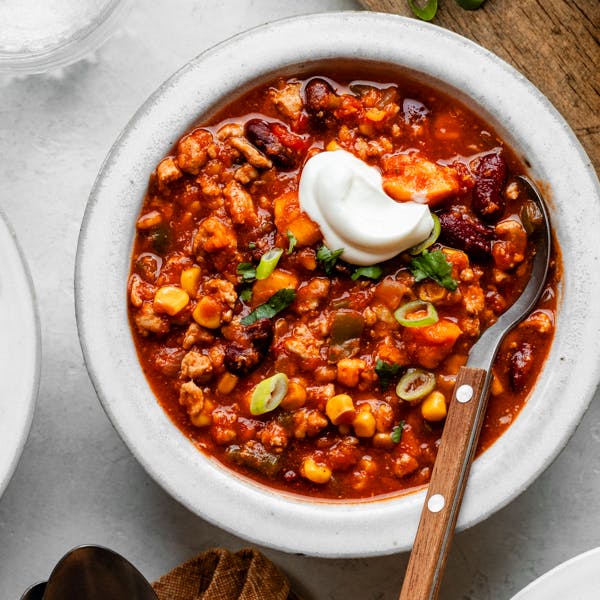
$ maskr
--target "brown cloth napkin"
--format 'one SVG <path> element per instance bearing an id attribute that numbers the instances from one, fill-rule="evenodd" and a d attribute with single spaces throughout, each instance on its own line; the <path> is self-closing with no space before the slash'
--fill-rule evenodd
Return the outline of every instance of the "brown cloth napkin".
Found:
<path id="1" fill-rule="evenodd" d="M 220 547 L 205 552 L 177 567 L 159 579 L 153 586 L 160 600 L 301 600 L 291 591 L 289 582 L 277 567 L 256 549 L 244 549 L 234 554 Z"/>

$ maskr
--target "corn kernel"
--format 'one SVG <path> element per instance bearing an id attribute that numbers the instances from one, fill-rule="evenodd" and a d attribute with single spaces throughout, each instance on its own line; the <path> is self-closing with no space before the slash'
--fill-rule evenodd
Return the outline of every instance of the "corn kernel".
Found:
<path id="1" fill-rule="evenodd" d="M 442 393 L 436 390 L 430 393 L 423 401 L 421 405 L 421 411 L 423 418 L 429 421 L 441 421 L 446 418 L 447 412 L 445 397 Z"/>
<path id="2" fill-rule="evenodd" d="M 331 469 L 328 466 L 321 463 L 317 463 L 311 456 L 307 458 L 305 458 L 300 468 L 300 472 L 302 476 L 311 481 L 318 484 L 322 484 L 326 483 L 330 480 L 332 473 Z"/>
<path id="3" fill-rule="evenodd" d="M 372 109 L 367 110 L 365 114 L 366 118 L 374 122 L 379 122 L 383 120 L 387 115 L 386 111 L 380 109 L 374 108 L 370 108 Z"/>
<path id="4" fill-rule="evenodd" d="M 199 283 L 200 282 L 201 270 L 199 266 L 195 265 L 194 266 L 184 269 L 181 274 L 180 278 L 181 286 L 191 297 L 195 297 L 198 291 Z"/>
<path id="5" fill-rule="evenodd" d="M 212 412 L 215 408 L 215 404 L 209 399 L 205 398 L 202 407 L 201 411 L 190 411 L 188 408 L 188 413 L 190 417 L 190 420 L 194 426 L 199 427 L 209 427 L 212 423 Z"/>
<path id="6" fill-rule="evenodd" d="M 288 390 L 281 403 L 282 407 L 289 410 L 295 410 L 301 408 L 306 402 L 307 395 L 305 387 L 300 383 L 291 379 L 288 383 Z"/>
<path id="7" fill-rule="evenodd" d="M 326 413 L 331 422 L 336 426 L 342 422 L 348 422 L 354 413 L 354 407 L 352 398 L 346 394 L 339 394 L 332 397 L 327 401 L 326 408 Z"/>
<path id="8" fill-rule="evenodd" d="M 380 448 L 389 449 L 393 448 L 395 444 L 390 433 L 376 433 L 373 437 L 373 446 Z"/>
<path id="9" fill-rule="evenodd" d="M 332 151 L 339 150 L 343 149 L 335 139 L 333 139 L 327 144 L 325 149 L 328 151 Z"/>
<path id="10" fill-rule="evenodd" d="M 337 364 L 337 379 L 339 383 L 348 387 L 355 387 L 358 386 L 360 374 L 366 369 L 366 364 L 364 360 L 355 358 L 343 358 Z"/>
<path id="11" fill-rule="evenodd" d="M 501 395 L 504 391 L 504 387 L 501 381 L 496 375 L 497 374 L 493 374 L 490 390 L 491 395 L 496 396 Z"/>
<path id="12" fill-rule="evenodd" d="M 233 391 L 237 384 L 239 379 L 236 375 L 228 372 L 225 372 L 220 378 L 217 385 L 217 389 L 219 393 L 224 394 L 228 394 Z"/>
<path id="13" fill-rule="evenodd" d="M 368 410 L 361 410 L 354 418 L 352 423 L 355 433 L 359 437 L 371 437 L 375 434 L 376 428 L 376 420 L 372 413 Z"/>
<path id="14" fill-rule="evenodd" d="M 171 316 L 175 315 L 181 311 L 189 302 L 189 296 L 185 291 L 178 287 L 171 285 L 166 285 L 157 290 L 154 297 L 154 308 L 159 312 L 164 312 Z"/>
<path id="15" fill-rule="evenodd" d="M 357 466 L 361 470 L 370 475 L 374 474 L 378 471 L 378 467 L 376 463 L 371 456 L 365 455 L 359 461 Z"/>
<path id="16" fill-rule="evenodd" d="M 200 325 L 209 329 L 215 329 L 219 327 L 221 323 L 221 306 L 219 302 L 208 296 L 204 296 L 199 301 L 192 314 L 195 321 Z"/>
<path id="17" fill-rule="evenodd" d="M 192 424 L 197 427 L 206 427 L 212 425 L 212 414 L 202 412 L 198 414 L 190 417 Z"/>

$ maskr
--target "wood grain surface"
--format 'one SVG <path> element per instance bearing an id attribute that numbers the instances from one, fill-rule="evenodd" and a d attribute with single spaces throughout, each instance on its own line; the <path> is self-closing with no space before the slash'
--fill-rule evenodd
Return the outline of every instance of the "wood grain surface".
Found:
<path id="1" fill-rule="evenodd" d="M 460 8 L 454 0 L 439 0 L 438 11 L 432 23 L 463 35 L 495 53 L 520 71 L 546 95 L 567 121 L 588 153 L 596 172 L 600 172 L 600 0 L 488 0 L 480 10 L 468 11 Z M 366 8 L 413 17 L 406 0 L 360 0 Z"/>

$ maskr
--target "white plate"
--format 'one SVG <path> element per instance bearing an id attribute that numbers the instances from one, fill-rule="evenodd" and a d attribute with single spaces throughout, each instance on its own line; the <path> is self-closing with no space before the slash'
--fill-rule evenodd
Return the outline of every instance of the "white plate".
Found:
<path id="1" fill-rule="evenodd" d="M 502 438 L 474 462 L 457 527 L 473 526 L 515 498 L 549 465 L 566 443 L 589 404 L 600 376 L 600 312 L 592 309 L 600 295 L 600 246 L 580 241 L 597 239 L 600 228 L 600 188 L 593 167 L 569 127 L 538 89 L 502 60 L 466 39 L 441 28 L 412 19 L 366 12 L 352 13 L 337 12 L 283 20 L 236 36 L 192 60 L 157 90 L 132 119 L 111 150 L 92 191 L 79 238 L 75 283 L 78 328 L 87 367 L 102 404 L 120 435 L 151 476 L 171 494 L 196 514 L 248 540 L 291 552 L 336 557 L 379 555 L 407 550 L 412 544 L 426 493 L 422 492 L 371 502 L 319 502 L 287 496 L 239 478 L 200 452 L 173 424 L 157 402 L 140 367 L 129 328 L 126 289 L 135 225 L 151 171 L 177 140 L 202 115 L 235 98 L 244 88 L 282 73 L 295 73 L 315 60 L 368 60 L 400 65 L 417 72 L 474 106 L 531 165 L 531 176 L 547 183 L 555 233 L 561 246 L 565 269 L 556 331 L 551 351 L 527 405 Z"/>
<path id="2" fill-rule="evenodd" d="M 575 557 L 559 565 L 533 582 L 511 599 L 513 600 L 600 600 L 600 546 Z"/>
<path id="3" fill-rule="evenodd" d="M 28 436 L 33 415 L 39 382 L 40 360 L 40 343 L 39 326 L 31 280 L 26 265 L 15 238 L 2 212 L 0 211 L 0 412 L 0 496 L 2 495 L 14 472 Z"/>

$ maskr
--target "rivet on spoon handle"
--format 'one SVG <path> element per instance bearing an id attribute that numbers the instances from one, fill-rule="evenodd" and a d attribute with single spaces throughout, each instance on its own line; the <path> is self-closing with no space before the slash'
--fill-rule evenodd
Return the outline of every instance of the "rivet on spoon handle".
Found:
<path id="1" fill-rule="evenodd" d="M 460 506 L 485 413 L 489 388 L 489 382 L 485 369 L 462 367 L 457 376 L 454 394 L 451 401 L 438 452 L 413 548 L 410 557 L 399 600 L 434 600 L 437 596 Z"/>

